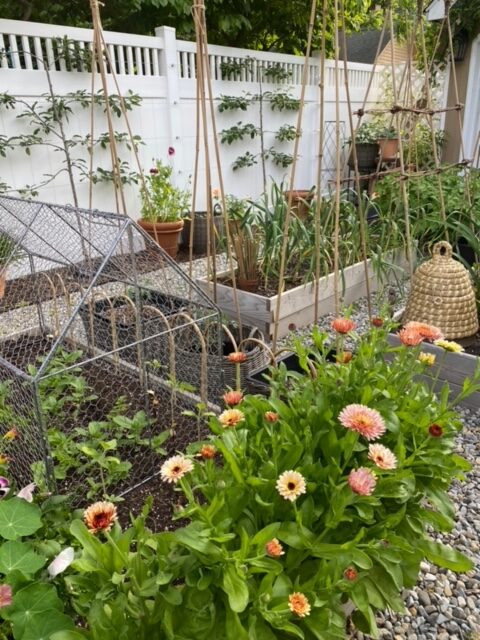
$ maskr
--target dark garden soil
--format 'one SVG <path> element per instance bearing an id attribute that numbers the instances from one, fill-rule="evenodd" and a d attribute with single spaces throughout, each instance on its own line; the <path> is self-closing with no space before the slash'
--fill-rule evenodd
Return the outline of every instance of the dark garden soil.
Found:
<path id="1" fill-rule="evenodd" d="M 204 428 L 199 433 L 196 419 L 182 414 L 184 410 L 193 410 L 193 404 L 180 395 L 172 408 L 170 390 L 157 386 L 149 379 L 149 394 L 145 392 L 135 371 L 120 364 L 116 365 L 109 358 L 100 358 L 93 361 L 79 364 L 80 374 L 85 379 L 95 398 L 83 405 L 81 412 L 77 415 L 75 406 L 64 406 L 65 415 L 62 419 L 62 432 L 67 433 L 77 426 L 86 427 L 89 422 L 104 420 L 120 397 L 124 398 L 128 407 L 124 413 L 131 418 L 137 411 L 145 410 L 152 423 L 141 435 L 146 438 L 160 434 L 165 431 L 171 431 L 171 436 L 163 445 L 167 455 L 158 454 L 146 446 L 133 449 L 133 444 L 117 451 L 116 455 L 132 464 L 127 479 L 114 486 L 108 487 L 108 492 L 113 495 L 125 494 L 118 507 L 120 520 L 124 527 L 129 523 L 129 511 L 138 516 L 147 497 L 153 496 L 153 505 L 148 520 L 148 526 L 157 531 L 174 528 L 181 525 L 180 521 L 173 521 L 172 517 L 175 507 L 180 504 L 180 497 L 171 485 L 164 483 L 158 475 L 163 461 L 176 452 L 185 450 L 189 444 L 208 436 L 208 429 Z M 30 365 L 38 366 L 38 358 L 48 354 L 54 341 L 44 336 L 31 336 L 25 335 L 20 338 L 2 343 L 1 356 L 6 360 L 23 371 Z M 85 498 L 87 484 L 85 475 L 77 472 L 68 476 L 65 480 L 58 483 L 58 492 L 73 496 L 74 505 L 82 507 L 91 501 Z M 0 368 L 0 381 L 12 377 L 12 372 Z M 63 345 L 63 349 L 73 350 L 75 345 Z M 134 485 L 141 485 L 130 491 Z"/>
<path id="2" fill-rule="evenodd" d="M 473 336 L 467 338 L 455 340 L 464 347 L 465 352 L 471 355 L 480 356 L 480 331 Z"/>
<path id="3" fill-rule="evenodd" d="M 84 262 L 71 266 L 54 269 L 44 272 L 20 277 L 13 279 L 8 279 L 4 298 L 0 302 L 0 313 L 19 307 L 26 306 L 49 300 L 54 297 L 64 295 L 63 284 L 68 292 L 79 292 L 79 286 L 84 287 L 88 285 L 100 266 L 102 259 L 93 259 L 90 263 Z M 134 268 L 140 273 L 148 273 L 162 268 L 166 263 L 157 251 L 144 250 L 134 255 L 135 266 L 130 256 L 116 256 L 112 257 L 106 268 L 97 281 L 98 285 L 125 279 L 125 273 L 133 273 Z M 53 282 L 53 287 L 47 279 L 44 274 Z"/>
<path id="4" fill-rule="evenodd" d="M 253 293 L 266 297 L 272 297 L 278 295 L 279 280 L 275 277 L 270 280 L 267 284 L 260 282 L 258 286 Z M 297 278 L 287 278 L 284 283 L 284 291 L 288 291 L 304 284 L 304 279 L 299 277 Z M 224 285 L 232 287 L 233 285 L 232 281 L 229 277 L 219 281 Z M 237 289 L 241 290 L 242 289 L 237 280 L 236 283 Z"/>

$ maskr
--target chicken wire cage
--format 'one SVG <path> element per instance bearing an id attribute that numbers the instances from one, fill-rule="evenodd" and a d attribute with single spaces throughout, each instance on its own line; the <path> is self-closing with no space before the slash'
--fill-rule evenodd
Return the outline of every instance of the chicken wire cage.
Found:
<path id="1" fill-rule="evenodd" d="M 0 277 L 7 280 L 0 308 L 0 462 L 10 465 L 8 470 L 19 486 L 32 480 L 52 491 L 67 493 L 78 503 L 125 493 L 157 475 L 164 457 L 199 438 L 197 412 L 213 408 L 222 391 L 221 317 L 217 308 L 176 263 L 129 218 L 114 214 L 0 196 Z"/>

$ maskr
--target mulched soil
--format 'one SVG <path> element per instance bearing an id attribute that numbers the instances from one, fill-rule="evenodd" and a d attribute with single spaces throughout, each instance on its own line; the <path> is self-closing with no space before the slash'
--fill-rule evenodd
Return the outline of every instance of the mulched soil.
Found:
<path id="1" fill-rule="evenodd" d="M 63 418 L 62 428 L 65 433 L 77 426 L 85 426 L 91 421 L 104 420 L 120 396 L 124 396 L 128 404 L 127 415 L 132 416 L 138 411 L 146 409 L 152 424 L 143 435 L 147 437 L 172 429 L 172 436 L 163 444 L 167 456 L 162 456 L 148 449 L 141 449 L 133 456 L 131 446 L 117 453 L 122 460 L 128 460 L 132 465 L 127 479 L 115 487 L 109 487 L 109 493 L 118 495 L 125 494 L 118 508 L 122 525 L 127 525 L 129 521 L 128 513 L 139 514 L 148 495 L 153 495 L 153 505 L 147 525 L 155 531 L 170 529 L 182 525 L 181 521 L 172 521 L 173 510 L 180 502 L 180 497 L 171 485 L 162 482 L 158 474 L 163 461 L 175 452 L 184 451 L 191 442 L 207 438 L 209 432 L 205 427 L 199 434 L 196 419 L 182 414 L 184 410 L 194 408 L 191 403 L 179 397 L 172 413 L 170 392 L 160 387 L 153 389 L 155 396 L 145 393 L 135 372 L 121 365 L 117 367 L 106 357 L 80 365 L 82 375 L 97 397 L 84 405 L 80 415 L 72 416 L 76 408 L 72 405 L 70 416 L 68 407 L 64 407 L 66 414 Z M 2 356 L 22 371 L 30 364 L 38 364 L 38 357 L 48 353 L 53 343 L 51 339 L 43 336 L 24 336 L 19 340 L 2 342 Z M 85 496 L 86 477 L 73 474 L 59 484 L 59 493 L 72 495 L 75 506 L 86 506 Z M 0 380 L 11 377 L 11 372 L 0 369 Z M 130 491 L 131 486 L 146 480 L 143 484 Z M 75 345 L 68 345 L 72 350 Z"/>
<path id="2" fill-rule="evenodd" d="M 68 292 L 79 292 L 79 286 L 84 287 L 88 285 L 100 266 L 102 259 L 94 259 L 88 264 L 84 262 L 71 266 L 54 269 L 45 272 L 24 276 L 14 279 L 8 279 L 4 298 L 0 302 L 0 312 L 5 312 L 18 307 L 26 306 L 49 300 L 64 293 L 62 282 Z M 126 274 L 131 274 L 134 268 L 131 258 L 127 256 L 113 256 L 106 269 L 97 281 L 98 285 L 124 279 Z M 157 251 L 145 250 L 135 254 L 135 268 L 140 273 L 148 273 L 162 268 L 166 264 Z M 45 276 L 49 277 L 53 284 L 53 288 Z"/>
<path id="3" fill-rule="evenodd" d="M 466 353 L 477 356 L 480 356 L 480 331 L 473 336 L 467 338 L 455 340 L 464 347 Z"/>

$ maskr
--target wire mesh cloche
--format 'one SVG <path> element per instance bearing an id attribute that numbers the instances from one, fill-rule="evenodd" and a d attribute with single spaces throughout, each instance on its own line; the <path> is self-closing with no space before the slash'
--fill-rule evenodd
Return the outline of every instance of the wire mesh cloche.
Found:
<path id="1" fill-rule="evenodd" d="M 468 271 L 461 263 L 453 259 L 451 245 L 447 242 L 439 242 L 434 245 L 432 259 L 422 264 L 413 275 L 411 288 L 403 318 L 404 323 L 411 321 L 424 322 L 438 327 L 447 339 L 457 339 L 467 337 L 476 333 L 479 329 L 478 316 L 476 305 L 475 291 Z"/>
<path id="2" fill-rule="evenodd" d="M 0 196 L 0 236 L 5 257 L 0 272 L 7 282 L 0 303 L 0 443 L 8 442 L 1 437 L 15 428 L 16 437 L 5 455 L 15 461 L 12 471 L 19 486 L 32 480 L 52 491 L 69 493 L 77 503 L 124 493 L 158 474 L 163 457 L 199 437 L 195 413 L 197 406 L 212 407 L 224 387 L 221 366 L 221 319 L 217 308 L 170 257 L 129 219 L 123 216 Z"/>

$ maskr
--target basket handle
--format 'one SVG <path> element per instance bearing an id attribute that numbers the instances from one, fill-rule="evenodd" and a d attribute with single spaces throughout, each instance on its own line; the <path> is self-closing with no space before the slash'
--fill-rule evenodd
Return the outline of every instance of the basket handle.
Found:
<path id="1" fill-rule="evenodd" d="M 451 259 L 453 251 L 450 243 L 446 241 L 440 241 L 435 244 L 433 248 L 433 255 L 434 259 L 442 258 L 443 259 Z"/>

